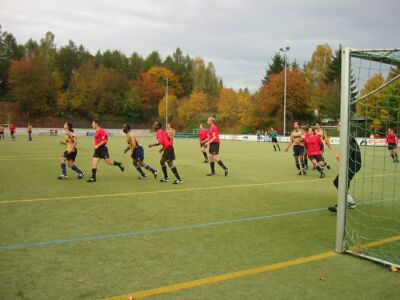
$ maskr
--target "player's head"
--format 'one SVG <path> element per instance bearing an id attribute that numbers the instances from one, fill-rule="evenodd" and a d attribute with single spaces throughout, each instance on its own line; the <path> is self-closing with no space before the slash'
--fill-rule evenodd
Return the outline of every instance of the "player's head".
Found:
<path id="1" fill-rule="evenodd" d="M 298 121 L 295 121 L 293 125 L 294 129 L 299 129 L 301 125 L 300 124 Z"/>
<path id="2" fill-rule="evenodd" d="M 131 128 L 130 124 L 124 124 L 123 127 L 123 131 L 126 135 L 131 129 Z"/>
<path id="3" fill-rule="evenodd" d="M 96 119 L 94 120 L 92 120 L 92 128 L 94 129 L 98 129 L 100 126 L 100 121 Z"/>
<path id="4" fill-rule="evenodd" d="M 203 123 L 200 123 L 199 128 L 200 129 L 204 129 Z"/>
<path id="5" fill-rule="evenodd" d="M 393 133 L 393 129 L 392 128 L 388 128 L 388 133 L 391 134 Z"/>
<path id="6" fill-rule="evenodd" d="M 214 124 L 215 122 L 215 118 L 213 117 L 209 117 L 207 121 L 207 124 L 210 125 Z"/>
<path id="7" fill-rule="evenodd" d="M 307 130 L 308 134 L 310 135 L 315 134 L 315 129 L 311 127 L 310 126 Z"/>
<path id="8" fill-rule="evenodd" d="M 154 130 L 158 130 L 162 128 L 162 123 L 159 121 L 157 121 L 153 123 L 153 128 Z"/>
<path id="9" fill-rule="evenodd" d="M 321 124 L 320 121 L 317 121 L 315 124 L 316 128 L 319 129 L 321 128 Z"/>
<path id="10" fill-rule="evenodd" d="M 272 127 L 269 129 L 272 131 L 274 131 L 274 128 Z"/>
<path id="11" fill-rule="evenodd" d="M 73 132 L 73 126 L 71 122 L 66 122 L 64 125 L 64 130 L 71 132 Z"/>

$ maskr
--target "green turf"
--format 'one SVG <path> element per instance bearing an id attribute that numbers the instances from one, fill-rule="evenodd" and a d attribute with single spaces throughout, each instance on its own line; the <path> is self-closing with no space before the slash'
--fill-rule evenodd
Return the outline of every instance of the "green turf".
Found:
<path id="1" fill-rule="evenodd" d="M 0 142 L 0 201 L 39 199 L 31 202 L 12 202 L 0 204 L 0 246 L 154 230 L 303 211 L 327 207 L 336 202 L 336 191 L 331 182 L 337 174 L 337 164 L 334 159 L 337 149 L 326 152 L 327 160 L 333 164 L 325 179 L 319 179 L 316 172 L 310 171 L 307 176 L 298 176 L 290 153 L 274 152 L 270 143 L 222 141 L 221 157 L 230 170 L 229 177 L 224 177 L 221 169 L 217 166 L 217 176 L 210 178 L 205 176 L 210 167 L 204 163 L 196 140 L 175 140 L 176 165 L 184 181 L 183 185 L 164 184 L 152 179 L 138 182 L 136 170 L 132 167 L 129 155 L 124 155 L 125 138 L 112 137 L 109 143 L 110 157 L 125 162 L 126 173 L 100 163 L 97 184 L 90 184 L 76 179 L 74 174 L 68 170 L 70 179 L 60 182 L 55 178 L 59 173 L 59 155 L 65 150 L 58 143 L 58 137 L 34 137 L 33 143 L 17 136 L 17 142 Z M 252 221 L 231 223 L 130 236 L 39 246 L 29 246 L 12 249 L 0 249 L 0 299 L 99 299 L 247 269 L 327 252 L 334 249 L 336 219 L 334 214 L 321 210 Z M 340 255 L 328 259 L 172 293 L 149 297 L 156 299 L 294 299 L 315 298 L 384 299 L 397 298 L 400 292 L 399 274 L 390 272 L 382 266 L 346 255 Z M 89 173 L 92 150 L 92 138 L 79 137 L 77 165 Z M 145 149 L 146 162 L 158 168 L 159 152 L 155 149 Z M 83 196 L 80 198 L 39 201 L 41 198 Z M 142 139 L 142 145 L 148 145 L 153 139 Z M 84 198 L 92 195 L 104 195 L 100 197 Z M 142 194 L 129 193 L 151 192 Z"/>

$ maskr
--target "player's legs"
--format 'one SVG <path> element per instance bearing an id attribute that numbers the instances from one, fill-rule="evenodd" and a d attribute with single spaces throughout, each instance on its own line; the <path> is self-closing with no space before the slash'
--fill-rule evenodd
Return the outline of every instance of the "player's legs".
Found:
<path id="1" fill-rule="evenodd" d="M 201 147 L 201 152 L 203 153 L 204 159 L 204 163 L 208 163 L 209 161 L 208 156 L 206 152 L 206 147 L 202 146 Z"/>
<path id="2" fill-rule="evenodd" d="M 97 167 L 100 160 L 100 157 L 93 157 L 92 160 L 92 173 L 91 177 L 86 181 L 89 182 L 96 182 L 97 178 L 96 179 L 97 171 Z"/>
<path id="3" fill-rule="evenodd" d="M 139 160 L 138 162 L 140 166 L 151 172 L 153 174 L 154 178 L 156 178 L 158 174 L 158 170 L 155 169 L 149 165 L 145 163 L 144 164 L 144 160 Z"/>
<path id="4" fill-rule="evenodd" d="M 160 163 L 163 174 L 164 177 L 161 180 L 160 178 L 160 182 L 168 182 L 169 180 L 167 169 L 166 163 L 166 159 L 164 157 L 164 153 L 160 160 Z"/>
<path id="5" fill-rule="evenodd" d="M 321 156 L 317 157 L 315 156 L 311 156 L 310 159 L 312 163 L 316 170 L 318 170 L 320 173 L 320 178 L 321 178 L 325 177 L 325 173 L 323 172 L 324 168 L 323 167 L 325 163 L 322 161 L 322 157 Z"/>
<path id="6" fill-rule="evenodd" d="M 138 178 L 139 179 L 146 179 L 149 177 L 143 172 L 142 168 L 143 164 L 143 160 L 133 159 L 133 164 L 136 169 L 140 175 Z"/>
<path id="7" fill-rule="evenodd" d="M 179 184 L 184 182 L 182 181 L 177 169 L 174 165 L 173 162 L 173 160 L 169 160 L 167 161 L 168 165 L 176 178 L 175 182 L 173 183 L 175 184 Z"/>
<path id="8" fill-rule="evenodd" d="M 61 175 L 56 178 L 59 179 L 64 179 L 68 178 L 68 177 L 66 173 L 66 163 L 67 159 L 66 156 L 66 152 L 64 152 L 64 154 L 60 157 L 60 161 Z"/>
<path id="9" fill-rule="evenodd" d="M 295 163 L 298 173 L 298 175 L 301 175 L 302 173 L 301 165 L 300 156 L 298 155 L 294 155 L 294 159 Z"/>

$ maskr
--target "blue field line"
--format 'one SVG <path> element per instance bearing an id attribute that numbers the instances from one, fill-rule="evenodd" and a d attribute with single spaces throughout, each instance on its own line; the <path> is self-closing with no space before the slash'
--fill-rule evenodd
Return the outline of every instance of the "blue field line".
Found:
<path id="1" fill-rule="evenodd" d="M 72 239 L 55 240 L 39 242 L 25 243 L 10 245 L 0 245 L 0 249 L 12 249 L 25 247 L 44 246 L 59 244 L 65 244 L 77 242 L 82 241 L 89 241 L 105 239 L 112 238 L 132 236 L 161 233 L 200 228 L 228 224 L 244 222 L 248 222 L 260 220 L 265 220 L 274 218 L 279 217 L 304 214 L 312 212 L 316 212 L 320 211 L 327 210 L 327 208 L 317 208 L 313 209 L 298 211 L 293 211 L 270 215 L 246 218 L 220 221 L 207 223 L 173 227 L 141 231 L 122 233 L 103 235 L 80 237 L 70 238 Z"/>

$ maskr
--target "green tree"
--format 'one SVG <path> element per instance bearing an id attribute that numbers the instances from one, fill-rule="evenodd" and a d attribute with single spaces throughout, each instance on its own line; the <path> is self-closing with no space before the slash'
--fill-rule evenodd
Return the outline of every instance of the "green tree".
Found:
<path id="1" fill-rule="evenodd" d="M 269 82 L 269 76 L 271 76 L 273 74 L 277 74 L 284 70 L 284 59 L 280 53 L 278 51 L 273 57 L 272 59 L 272 63 L 270 64 L 269 65 L 266 71 L 266 73 L 262 80 L 262 85 L 263 85 Z"/>

